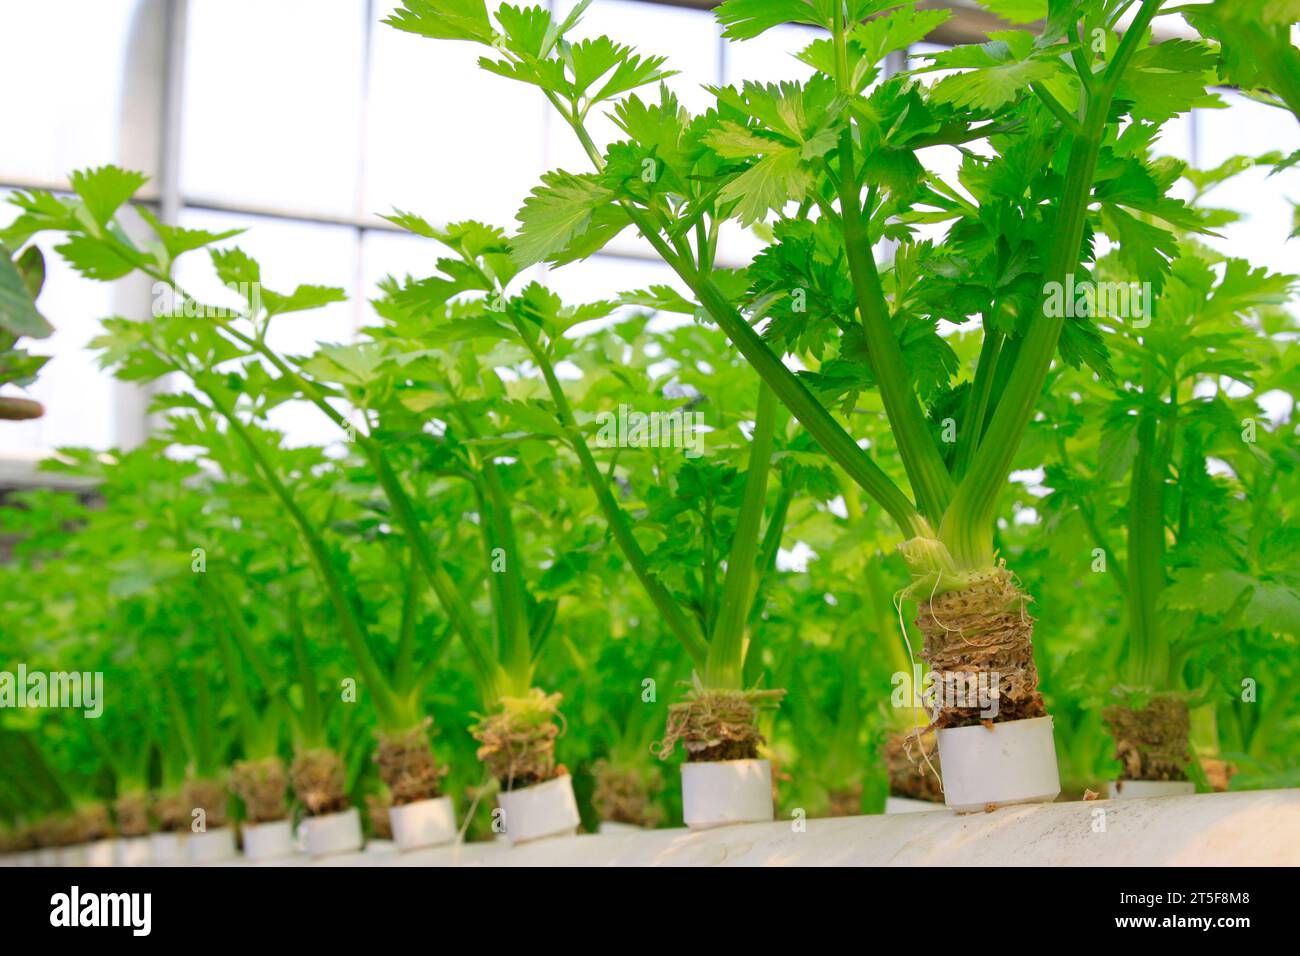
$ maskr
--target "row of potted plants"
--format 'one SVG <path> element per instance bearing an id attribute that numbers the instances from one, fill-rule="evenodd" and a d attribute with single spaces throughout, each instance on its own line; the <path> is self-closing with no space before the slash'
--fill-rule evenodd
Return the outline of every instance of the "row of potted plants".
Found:
<path id="1" fill-rule="evenodd" d="M 850 812 L 895 797 L 970 812 L 1058 797 L 1062 753 L 1072 783 L 1095 780 L 1103 719 L 1120 761 L 1113 798 L 1215 785 L 1207 765 L 1226 749 L 1259 762 L 1257 780 L 1287 779 L 1289 750 L 1268 745 L 1296 714 L 1284 695 L 1240 696 L 1250 662 L 1285 654 L 1300 625 L 1298 586 L 1289 565 L 1294 436 L 1262 412 L 1261 397 L 1291 391 L 1294 276 L 1272 274 L 1201 244 L 1232 215 L 1209 207 L 1204 193 L 1247 163 L 1198 172 L 1152 152 L 1161 125 L 1212 98 L 1225 20 L 1198 41 L 1150 42 L 1160 2 L 1078 4 L 1027 30 L 938 54 L 915 73 L 881 78 L 880 61 L 930 32 L 944 15 L 902 3 L 776 4 L 729 0 L 717 10 L 727 38 L 742 43 L 791 18 L 826 30 L 798 56 L 814 70 L 806 83 L 714 89 L 714 108 L 692 117 L 668 90 L 666 63 L 603 38 L 577 39 L 584 2 L 561 21 L 543 9 L 423 0 L 404 4 L 388 22 L 420 37 L 481 43 L 485 69 L 534 87 L 573 132 L 592 169 L 549 173 L 521 206 L 519 233 L 394 211 L 391 223 L 430 242 L 434 271 L 381 283 L 372 322 L 351 341 L 290 352 L 284 329 L 344 300 L 342 289 L 310 285 L 274 292 L 232 234 L 176 227 L 130 201 L 145 177 L 111 166 L 72 175 L 72 194 L 16 193 L 17 218 L 0 234 L 26 310 L 40 293 L 39 238 L 91 280 L 147 276 L 167 305 L 150 318 L 110 317 L 93 345 L 118 377 L 154 387 L 160 435 L 135 452 L 64 451 L 45 466 L 93 480 L 95 501 L 51 491 L 21 495 L 3 519 L 17 541 L 3 604 L 25 635 L 5 652 L 18 665 L 103 676 L 105 723 L 41 711 L 11 732 L 37 782 L 7 791 L 0 809 L 25 842 L 42 842 L 48 812 L 76 821 L 74 844 L 107 835 L 109 797 L 123 855 L 148 835 L 155 860 L 212 860 L 233 854 L 232 793 L 249 856 L 345 852 L 363 844 L 358 793 L 376 794 L 400 849 L 450 842 L 471 825 L 518 842 L 577 831 L 588 799 L 613 823 L 647 825 L 667 819 L 647 754 L 683 752 L 680 818 L 694 828 L 774 819 L 774 786 L 811 786 L 819 812 Z M 679 282 L 568 306 L 533 276 L 589 257 L 627 230 L 655 249 Z M 737 224 L 769 240 L 745 270 L 719 265 L 719 240 Z M 328 446 L 290 446 L 275 424 L 291 408 L 333 428 Z M 1259 705 L 1232 748 L 1194 714 Z M 1033 644 L 1034 615 L 1076 635 L 1046 655 Z M 580 795 L 556 748 L 565 733 L 583 764 L 593 792 Z M 935 148 L 962 155 L 956 181 L 929 173 L 921 158 Z M 612 110 L 616 140 L 599 144 L 587 123 L 598 106 Z M 469 790 L 469 821 L 457 823 L 452 796 Z M 1043 467 L 1039 492 L 1010 479 Z M 869 737 L 882 738 L 883 760 L 866 758 Z M 919 658 L 938 680 L 921 694 Z M 1156 298 L 1099 295 L 1139 286 Z M 604 687 L 603 666 L 627 678 Z"/>

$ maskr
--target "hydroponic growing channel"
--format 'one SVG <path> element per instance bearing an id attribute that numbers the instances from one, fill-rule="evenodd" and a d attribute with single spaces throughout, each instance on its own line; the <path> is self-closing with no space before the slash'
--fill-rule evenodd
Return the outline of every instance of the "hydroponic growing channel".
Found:
<path id="1" fill-rule="evenodd" d="M 507 96 L 529 102 L 563 163 L 518 197 L 514 221 L 453 217 L 435 206 L 366 210 L 412 254 L 381 263 L 376 284 L 322 270 L 298 283 L 251 253 L 259 232 L 182 222 L 148 176 L 119 163 L 79 167 L 62 183 L 13 189 L 0 238 L 0 424 L 41 421 L 50 302 L 72 281 L 150 291 L 149 309 L 112 305 L 86 346 L 104 371 L 150 396 L 150 433 L 130 445 L 51 448 L 0 510 L 0 860 L 12 866 L 343 866 L 671 864 L 1300 864 L 1300 461 L 1296 415 L 1300 278 L 1235 246 L 1232 228 L 1265 229 L 1225 201 L 1300 176 L 1300 2 L 987 0 L 979 6 L 868 0 L 725 0 L 697 21 L 736 55 L 780 41 L 799 80 L 693 84 L 693 66 L 587 28 L 601 1 L 525 7 L 474 0 L 407 0 L 371 14 L 367 27 L 430 57 L 492 76 L 483 123 Z M 1230 97 L 1260 106 L 1270 147 L 1207 164 L 1169 156 L 1168 143 Z M 456 91 L 406 88 L 389 107 L 471 162 L 498 162 L 503 147 L 447 120 Z M 593 263 L 635 257 L 654 281 L 605 290 Z M 324 317 L 352 298 L 361 327 L 330 335 Z M 1300 212 L 1257 242 L 1294 251 Z M 501 189 L 487 171 L 456 186 L 486 202 Z"/>

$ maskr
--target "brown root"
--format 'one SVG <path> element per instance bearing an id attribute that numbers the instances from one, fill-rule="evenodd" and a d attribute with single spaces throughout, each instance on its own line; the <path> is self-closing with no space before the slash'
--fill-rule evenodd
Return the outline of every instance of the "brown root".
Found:
<path id="1" fill-rule="evenodd" d="M 374 758 L 378 765 L 381 778 L 391 793 L 391 804 L 399 806 L 440 796 L 440 781 L 447 771 L 438 767 L 429 742 L 428 729 L 433 721 L 427 717 L 418 727 L 399 733 L 379 733 L 377 748 Z"/>
<path id="2" fill-rule="evenodd" d="M 231 788 L 243 802 L 247 821 L 251 823 L 265 823 L 283 820 L 288 816 L 288 805 L 286 799 L 288 781 L 286 769 L 280 757 L 273 756 L 255 761 L 237 761 L 232 769 Z"/>
<path id="3" fill-rule="evenodd" d="M 1136 708 L 1121 704 L 1108 707 L 1102 712 L 1116 745 L 1116 758 L 1122 765 L 1122 779 L 1153 781 L 1185 781 L 1190 760 L 1189 745 L 1190 717 L 1187 702 L 1171 695 L 1155 695 L 1144 707 Z"/>
<path id="4" fill-rule="evenodd" d="M 1033 657 L 1032 635 L 1034 620 L 1025 610 L 1032 598 L 1021 590 L 1003 566 L 961 587 L 919 604 L 916 624 L 924 636 L 923 655 L 938 679 L 936 690 L 940 695 L 930 729 L 969 726 L 989 721 L 1002 722 L 1046 716 L 1046 710 L 1037 688 L 1038 676 Z M 981 715 L 995 705 L 998 712 L 989 718 Z"/>
<path id="5" fill-rule="evenodd" d="M 108 806 L 101 803 L 88 803 L 76 807 L 67 822 L 65 832 L 66 846 L 108 838 L 114 834 Z"/>
<path id="6" fill-rule="evenodd" d="M 861 784 L 855 784 L 844 788 L 832 789 L 828 792 L 829 803 L 828 812 L 831 817 L 840 817 L 860 815 L 864 789 Z"/>
<path id="7" fill-rule="evenodd" d="M 47 816 L 30 824 L 28 830 L 34 845 L 39 848 L 50 848 L 65 845 L 67 827 L 65 819 L 55 816 Z"/>
<path id="8" fill-rule="evenodd" d="M 348 806 L 349 802 L 345 787 L 345 773 L 342 761 L 338 754 L 328 749 L 317 749 L 297 752 L 290 770 L 294 792 L 309 816 L 317 816 L 344 811 Z"/>
<path id="9" fill-rule="evenodd" d="M 1229 790 L 1231 778 L 1237 773 L 1237 766 L 1218 757 L 1202 756 L 1200 762 L 1202 769 L 1211 788 L 1217 792 L 1223 792 Z"/>
<path id="10" fill-rule="evenodd" d="M 36 824 L 28 823 L 16 827 L 14 834 L 14 849 L 19 852 L 33 850 L 39 847 Z"/>
<path id="11" fill-rule="evenodd" d="M 668 759 L 679 740 L 686 750 L 688 762 L 721 761 L 755 759 L 765 741 L 757 726 L 759 709 L 766 707 L 775 708 L 786 693 L 782 690 L 707 690 L 697 683 L 684 696 L 683 701 L 670 705 L 664 739 L 655 745 L 654 750 L 660 759 Z"/>
<path id="12" fill-rule="evenodd" d="M 150 831 L 149 806 L 149 795 L 142 791 L 122 793 L 115 801 L 114 806 L 118 833 L 124 837 L 146 836 Z"/>
<path id="13" fill-rule="evenodd" d="M 592 796 L 592 804 L 601 820 L 652 828 L 662 822 L 665 813 L 655 798 L 663 788 L 663 780 L 654 767 L 619 767 L 601 759 L 593 765 L 594 788 Z"/>
<path id="14" fill-rule="evenodd" d="M 204 825 L 207 830 L 218 829 L 228 822 L 229 791 L 225 782 L 221 780 L 190 779 L 182 786 L 182 796 L 187 805 L 187 812 L 193 820 L 193 811 L 201 808 L 204 812 Z"/>
<path id="15" fill-rule="evenodd" d="M 371 827 L 371 839 L 392 840 L 391 820 L 389 812 L 392 802 L 390 794 L 385 791 L 381 793 L 365 795 L 367 814 Z"/>
<path id="16" fill-rule="evenodd" d="M 162 832 L 180 832 L 188 829 L 190 821 L 189 808 L 183 795 L 179 793 L 161 793 L 155 796 L 153 804 L 153 812 L 158 822 L 158 829 Z"/>
<path id="17" fill-rule="evenodd" d="M 68 847 L 82 842 L 77 823 L 71 813 L 57 818 L 51 822 L 48 832 L 49 845 L 55 847 Z"/>
<path id="18" fill-rule="evenodd" d="M 938 775 L 939 764 L 936 740 L 933 733 L 919 733 L 915 731 L 893 735 L 885 741 L 882 751 L 888 774 L 890 795 L 936 803 L 944 803 L 944 798 L 940 779 Z"/>
<path id="19" fill-rule="evenodd" d="M 562 694 L 545 695 L 540 689 L 533 688 L 522 698 L 501 698 L 501 712 L 481 718 L 471 732 L 480 745 L 476 755 L 504 790 L 520 789 L 562 775 L 555 761 L 555 742 L 561 732 L 558 709 Z"/>

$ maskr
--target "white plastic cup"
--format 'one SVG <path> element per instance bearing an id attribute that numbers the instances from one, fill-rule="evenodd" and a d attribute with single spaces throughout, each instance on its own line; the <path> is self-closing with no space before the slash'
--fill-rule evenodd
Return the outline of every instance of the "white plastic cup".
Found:
<path id="1" fill-rule="evenodd" d="M 1053 801 L 1060 793 L 1060 782 L 1054 745 L 1052 717 L 1045 716 L 992 724 L 991 728 L 981 725 L 940 729 L 937 734 L 946 806 L 959 813 L 968 813 L 1017 804 Z"/>
<path id="2" fill-rule="evenodd" d="M 425 847 L 440 846 L 453 842 L 457 835 L 454 807 L 450 797 L 444 796 L 390 807 L 389 818 L 394 842 L 400 850 L 407 851 Z"/>
<path id="3" fill-rule="evenodd" d="M 690 762 L 681 765 L 683 820 L 690 829 L 698 830 L 739 823 L 769 822 L 774 819 L 771 766 L 765 758 L 724 761 Z"/>
<path id="4" fill-rule="evenodd" d="M 182 832 L 160 832 L 149 835 L 151 849 L 154 864 L 164 866 L 178 866 L 188 864 L 189 860 L 186 845 L 187 835 Z"/>
<path id="5" fill-rule="evenodd" d="M 354 806 L 342 812 L 304 818 L 301 825 L 303 850 L 308 854 L 317 857 L 359 851 L 364 843 L 359 812 Z"/>
<path id="6" fill-rule="evenodd" d="M 294 855 L 297 851 L 291 820 L 282 820 L 262 823 L 244 823 L 241 828 L 244 854 L 247 859 L 256 861 L 282 858 Z"/>
<path id="7" fill-rule="evenodd" d="M 117 842 L 115 864 L 120 867 L 149 866 L 153 861 L 153 851 L 150 836 L 137 836 L 120 838 Z"/>
<path id="8" fill-rule="evenodd" d="M 1160 781 L 1121 780 L 1107 782 L 1108 799 L 1116 800 L 1135 799 L 1154 797 L 1186 796 L 1195 794 L 1195 784 L 1191 781 Z"/>
<path id="9" fill-rule="evenodd" d="M 500 792 L 497 797 L 498 806 L 503 812 L 506 838 L 513 844 L 554 836 L 573 836 L 581 822 L 573 790 L 571 777 L 566 774 L 538 784 L 516 790 Z"/>
<path id="10" fill-rule="evenodd" d="M 87 844 L 75 844 L 59 848 L 57 852 L 55 865 L 63 867 L 82 867 L 87 865 Z"/>
<path id="11" fill-rule="evenodd" d="M 118 839 L 113 838 L 97 840 L 86 846 L 86 865 L 93 867 L 113 867 L 116 863 Z"/>
<path id="12" fill-rule="evenodd" d="M 189 862 L 199 865 L 227 860 L 237 855 L 234 828 L 226 826 L 196 833 L 190 833 L 186 840 Z"/>

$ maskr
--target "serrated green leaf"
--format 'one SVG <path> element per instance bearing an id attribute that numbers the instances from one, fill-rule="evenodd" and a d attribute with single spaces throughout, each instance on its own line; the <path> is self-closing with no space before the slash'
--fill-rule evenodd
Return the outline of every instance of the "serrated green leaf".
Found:
<path id="1" fill-rule="evenodd" d="M 802 148 L 798 146 L 786 146 L 771 152 L 727 184 L 719 194 L 719 199 L 724 202 L 736 201 L 735 214 L 742 226 L 749 226 L 762 220 L 770 210 L 780 210 L 788 201 L 801 201 L 812 182 L 811 173 L 801 165 Z"/>
<path id="2" fill-rule="evenodd" d="M 150 178 L 142 173 L 124 170 L 114 165 L 107 165 L 101 167 L 75 171 L 70 176 L 71 187 L 81 198 L 94 219 L 101 225 L 106 225 L 123 204 Z"/>
<path id="3" fill-rule="evenodd" d="M 192 251 L 241 234 L 246 230 L 238 228 L 217 232 L 170 226 L 163 223 L 146 207 L 142 206 L 137 210 L 158 236 L 169 258 L 174 259 L 186 252 Z"/>
<path id="4" fill-rule="evenodd" d="M 489 21 L 484 0 L 403 0 L 402 6 L 382 22 L 399 30 L 434 39 L 467 40 L 490 44 L 495 33 Z"/>
<path id="5" fill-rule="evenodd" d="M 228 286 L 244 286 L 261 285 L 260 264 L 237 246 L 222 250 L 210 250 L 210 256 L 219 279 Z"/>
<path id="6" fill-rule="evenodd" d="M 517 215 L 522 227 L 513 245 L 513 254 L 520 266 L 546 260 L 564 251 L 571 241 L 589 227 L 595 212 L 612 201 L 615 195 L 592 174 L 577 175 L 558 170 L 543 175 L 541 186 L 534 189 Z"/>
<path id="7" fill-rule="evenodd" d="M 284 295 L 265 289 L 261 289 L 261 300 L 268 313 L 272 315 L 315 309 L 328 304 L 347 301 L 346 293 L 341 288 L 312 285 L 300 285 L 290 294 Z"/>
<path id="8" fill-rule="evenodd" d="M 930 91 L 930 98 L 935 102 L 951 104 L 958 107 L 992 111 L 1014 100 L 1028 89 L 1031 83 L 1047 82 L 1057 73 L 1058 65 L 1048 61 L 1033 59 L 985 66 L 975 70 L 942 78 Z"/>
<path id="9" fill-rule="evenodd" d="M 140 255 L 111 240 L 100 240 L 84 234 L 73 234 L 62 244 L 56 247 L 56 251 L 83 276 L 100 281 L 110 281 L 130 274 L 142 261 Z"/>
<path id="10" fill-rule="evenodd" d="M 715 9 L 715 16 L 723 28 L 723 36 L 729 39 L 743 40 L 755 38 L 770 29 L 789 23 L 801 23 L 830 28 L 832 24 L 806 0 L 725 0 Z"/>

